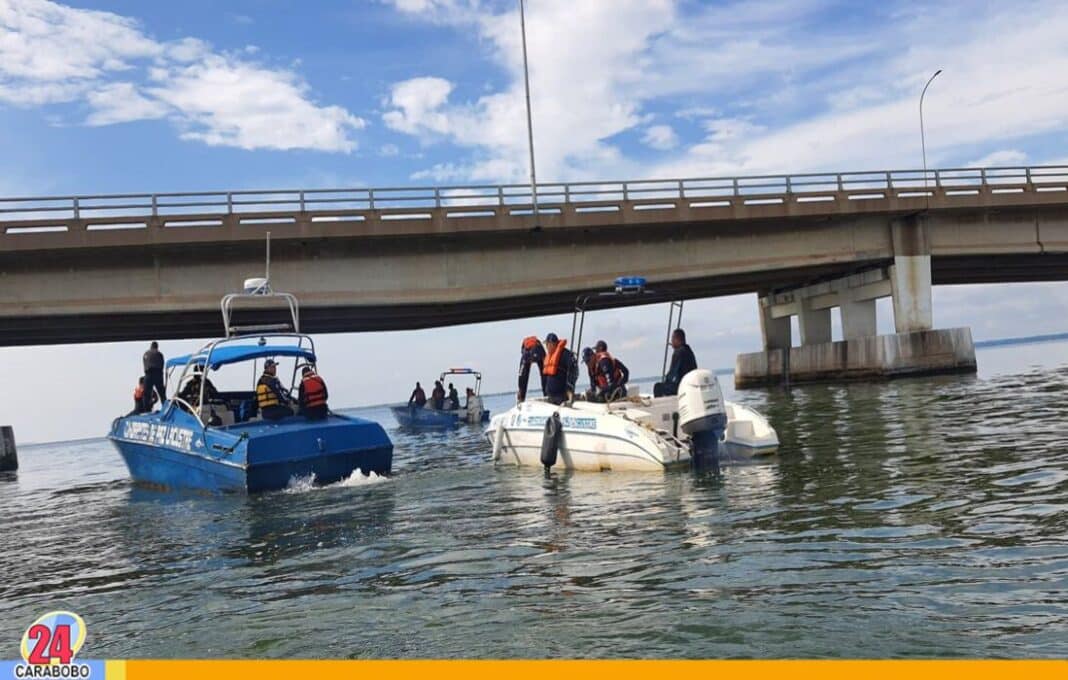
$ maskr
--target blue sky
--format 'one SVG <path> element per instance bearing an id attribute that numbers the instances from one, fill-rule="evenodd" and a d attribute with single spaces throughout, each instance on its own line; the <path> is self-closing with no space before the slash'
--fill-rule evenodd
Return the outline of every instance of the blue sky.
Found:
<path id="1" fill-rule="evenodd" d="M 169 3 L 0 1 L 0 194 L 15 195 L 248 188 L 454 184 L 525 181 L 528 172 L 516 3 L 505 0 L 359 0 L 308 3 L 283 0 Z M 911 168 L 920 166 L 917 102 L 924 81 L 937 68 L 946 69 L 928 93 L 925 109 L 930 166 L 1068 163 L 1068 4 L 1061 2 L 839 2 L 828 0 L 705 2 L 690 0 L 529 0 L 527 18 L 539 177 L 545 181 Z M 386 343 L 411 358 L 405 367 L 334 379 L 346 404 L 403 398 L 410 383 L 462 358 L 482 365 L 491 389 L 511 385 L 517 340 L 556 321 L 539 320 L 383 336 L 333 336 L 324 342 L 343 351 L 381 352 Z M 1068 304 L 1065 285 L 937 289 L 936 325 L 972 325 L 977 338 L 1063 330 Z M 0 419 L 17 423 L 35 439 L 98 433 L 127 397 L 128 376 L 78 368 L 78 348 L 0 349 L 9 373 L 43 365 L 78 382 L 103 381 L 121 396 L 57 430 L 0 396 Z M 694 303 L 693 323 L 703 331 L 695 344 L 714 365 L 731 365 L 735 353 L 758 348 L 759 332 L 752 295 Z M 662 310 L 635 310 L 608 318 L 603 329 L 656 372 Z M 139 346 L 97 346 L 106 366 L 139 353 Z M 890 328 L 889 310 L 880 306 L 880 324 Z"/>

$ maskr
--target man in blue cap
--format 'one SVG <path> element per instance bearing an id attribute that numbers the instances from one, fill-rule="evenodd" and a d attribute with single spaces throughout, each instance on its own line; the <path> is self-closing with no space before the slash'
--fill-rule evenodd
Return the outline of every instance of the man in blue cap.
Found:
<path id="1" fill-rule="evenodd" d="M 557 405 L 572 400 L 578 373 L 578 366 L 577 357 L 566 346 L 566 340 L 560 340 L 555 333 L 550 333 L 546 336 L 544 344 L 546 356 L 542 370 L 546 400 Z"/>

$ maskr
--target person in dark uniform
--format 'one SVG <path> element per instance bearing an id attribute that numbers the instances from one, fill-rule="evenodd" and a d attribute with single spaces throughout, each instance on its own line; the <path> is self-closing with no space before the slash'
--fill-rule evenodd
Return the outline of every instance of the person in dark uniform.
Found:
<path id="1" fill-rule="evenodd" d="M 626 383 L 629 379 L 629 371 L 624 364 L 608 352 L 606 342 L 602 340 L 597 342 L 586 362 L 591 381 L 591 390 L 587 393 L 587 397 L 590 401 L 609 402 L 624 398 L 627 393 Z"/>
<path id="2" fill-rule="evenodd" d="M 531 366 L 537 365 L 541 382 L 542 391 L 545 392 L 545 380 L 543 369 L 546 352 L 544 346 L 536 336 L 529 336 L 523 340 L 521 351 L 521 359 L 519 368 L 517 402 L 523 402 L 526 398 Z"/>
<path id="3" fill-rule="evenodd" d="M 557 405 L 572 400 L 578 373 L 578 364 L 577 357 L 566 346 L 566 340 L 560 340 L 555 333 L 549 333 L 546 337 L 544 344 L 546 355 L 542 368 L 544 391 L 547 401 Z"/>
<path id="4" fill-rule="evenodd" d="M 276 376 L 277 368 L 276 362 L 268 358 L 264 363 L 263 373 L 259 379 L 256 387 L 257 401 L 261 415 L 266 420 L 277 420 L 293 415 L 292 405 L 292 399 Z"/>
<path id="5" fill-rule="evenodd" d="M 166 400 L 166 394 L 163 375 L 165 362 L 164 355 L 159 351 L 157 342 L 153 341 L 143 356 L 144 381 L 143 404 L 144 412 L 151 412 L 157 397 L 159 402 Z"/>
<path id="6" fill-rule="evenodd" d="M 447 408 L 450 410 L 458 410 L 460 405 L 459 395 L 453 383 L 449 383 L 448 400 Z"/>
<path id="7" fill-rule="evenodd" d="M 668 372 L 663 382 L 659 382 L 654 385 L 654 396 L 660 396 L 677 395 L 680 381 L 685 375 L 698 367 L 693 351 L 686 342 L 685 330 L 678 328 L 673 331 L 671 338 L 671 345 L 674 349 Z"/>
<path id="8" fill-rule="evenodd" d="M 308 420 L 321 420 L 326 418 L 329 412 L 327 404 L 328 393 L 325 381 L 309 366 L 304 366 L 302 370 L 302 378 L 298 393 L 298 402 L 300 411 Z"/>
<path id="9" fill-rule="evenodd" d="M 424 407 L 427 401 L 427 398 L 425 393 L 419 382 L 417 382 L 408 402 L 409 407 L 414 406 L 420 408 Z"/>

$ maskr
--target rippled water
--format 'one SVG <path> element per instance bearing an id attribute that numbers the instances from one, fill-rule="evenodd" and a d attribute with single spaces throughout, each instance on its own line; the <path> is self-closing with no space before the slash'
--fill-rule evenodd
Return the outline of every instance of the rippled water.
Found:
<path id="1" fill-rule="evenodd" d="M 23 628 L 42 612 L 63 607 L 82 613 L 90 628 L 85 657 L 378 657 L 1067 656 L 1068 641 L 1068 365 L 1018 370 L 990 378 L 958 377 L 747 392 L 736 397 L 769 414 L 783 441 L 780 456 L 765 464 L 729 468 L 720 480 L 684 472 L 664 474 L 583 473 L 542 479 L 541 471 L 491 467 L 477 430 L 421 435 L 398 432 L 384 408 L 358 412 L 386 423 L 396 444 L 395 474 L 389 479 L 247 497 L 170 494 L 132 487 L 117 455 L 104 440 L 22 447 L 19 475 L 0 482 L 3 529 L 0 541 L 0 642 L 13 657 Z M 509 400 L 490 399 L 488 406 L 499 411 Z"/>

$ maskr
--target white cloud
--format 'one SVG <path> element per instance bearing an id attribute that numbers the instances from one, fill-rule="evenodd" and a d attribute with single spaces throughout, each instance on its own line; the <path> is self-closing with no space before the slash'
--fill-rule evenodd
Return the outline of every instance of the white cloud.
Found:
<path id="1" fill-rule="evenodd" d="M 233 146 L 245 149 L 289 149 L 298 148 L 328 151 L 352 151 L 356 146 L 349 133 L 364 127 L 365 121 L 336 106 L 318 106 L 309 99 L 306 85 L 295 73 L 281 69 L 270 69 L 229 56 L 213 54 L 189 65 L 174 67 L 153 75 L 158 84 L 146 90 L 150 95 L 174 109 L 176 119 L 183 129 L 182 138 L 201 141 L 214 146 Z"/>
<path id="2" fill-rule="evenodd" d="M 383 145 L 379 149 L 379 156 L 386 157 L 395 157 L 399 155 L 400 151 L 399 147 L 394 144 L 388 143 Z"/>
<path id="3" fill-rule="evenodd" d="M 435 77 L 420 77 L 393 84 L 388 102 L 392 109 L 383 114 L 383 120 L 389 128 L 412 135 L 441 134 L 449 133 L 453 125 L 449 115 L 442 110 L 453 88 L 453 84 L 444 79 Z"/>
<path id="4" fill-rule="evenodd" d="M 316 104 L 308 84 L 292 69 L 274 67 L 250 60 L 257 49 L 245 48 L 243 56 L 215 52 L 207 42 L 191 37 L 161 43 L 144 34 L 135 20 L 112 13 L 78 9 L 45 0 L 0 0 L 0 101 L 26 107 L 81 101 L 90 111 L 84 122 L 92 127 L 140 120 L 166 118 L 179 128 L 183 139 L 247 149 L 309 149 L 347 153 L 357 147 L 353 133 L 367 123 L 341 107 Z"/>
<path id="5" fill-rule="evenodd" d="M 673 128 L 668 125 L 655 125 L 647 128 L 642 138 L 643 143 L 652 148 L 658 150 L 670 150 L 676 148 L 679 143 L 679 139 Z"/>
<path id="6" fill-rule="evenodd" d="M 157 100 L 145 98 L 134 84 L 126 82 L 118 82 L 105 85 L 86 94 L 86 99 L 92 110 L 85 124 L 92 126 L 101 126 L 140 120 L 161 118 L 168 114 L 168 107 Z"/>
<path id="7" fill-rule="evenodd" d="M 1026 163 L 1027 159 L 1027 154 L 1022 151 L 1013 149 L 1005 149 L 993 152 L 973 161 L 967 163 L 968 167 L 978 167 L 976 168 L 989 167 L 1018 166 Z"/>

